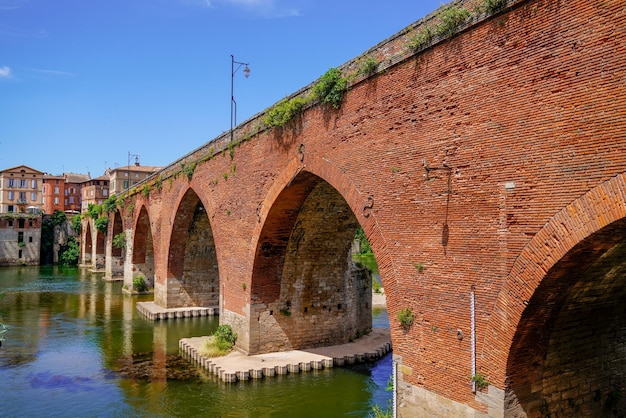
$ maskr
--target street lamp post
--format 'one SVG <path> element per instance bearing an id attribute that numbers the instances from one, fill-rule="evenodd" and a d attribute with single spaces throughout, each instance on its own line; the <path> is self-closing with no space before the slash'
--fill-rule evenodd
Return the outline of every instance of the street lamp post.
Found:
<path id="1" fill-rule="evenodd" d="M 241 66 L 245 65 L 243 72 L 244 77 L 248 78 L 250 74 L 250 70 L 247 63 L 239 62 L 235 60 L 233 55 L 231 55 L 231 99 L 230 110 L 231 122 L 230 131 L 231 141 L 232 143 L 234 132 L 233 134 L 233 129 L 236 124 L 236 102 L 234 98 L 234 76 Z M 238 64 L 236 68 L 235 69 L 235 64 Z"/>

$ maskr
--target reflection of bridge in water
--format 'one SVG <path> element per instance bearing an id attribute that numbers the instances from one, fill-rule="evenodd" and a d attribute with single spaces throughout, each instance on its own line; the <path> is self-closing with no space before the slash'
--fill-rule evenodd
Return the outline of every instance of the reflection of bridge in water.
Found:
<path id="1" fill-rule="evenodd" d="M 269 129 L 262 113 L 237 127 L 233 143 L 226 134 L 191 152 L 134 188 L 110 217 L 107 239 L 87 220 L 83 227 L 84 261 L 105 258 L 108 275 L 123 273 L 127 287 L 140 274 L 154 287 L 154 303 L 166 308 L 192 306 L 219 307 L 220 323 L 230 324 L 238 335 L 237 350 L 250 355 L 346 343 L 371 327 L 370 283 L 367 273 L 349 258 L 350 243 L 360 225 L 372 245 L 387 296 L 394 353 L 400 365 L 404 403 L 416 407 L 415 413 L 468 415 L 477 411 L 491 415 L 602 414 L 606 408 L 624 413 L 626 402 L 613 402 L 616 393 L 626 393 L 622 372 L 626 357 L 619 348 L 624 340 L 623 276 L 626 152 L 625 83 L 625 16 L 622 3 L 507 1 L 503 10 L 488 14 L 475 8 L 482 1 L 465 0 L 453 6 L 470 9 L 472 18 L 450 35 L 434 36 L 418 45 L 423 33 L 443 33 L 444 14 L 429 16 L 340 68 L 351 84 L 337 110 L 312 101 L 289 124 Z M 112 250 L 111 237 L 124 231 L 128 241 L 124 253 Z M 379 67 L 370 75 L 357 71 L 365 58 L 375 58 Z M 405 329 L 394 318 L 405 309 L 414 315 L 413 323 Z M 307 87 L 295 95 L 303 97 L 311 91 Z M 488 386 L 477 387 L 471 376 Z"/>

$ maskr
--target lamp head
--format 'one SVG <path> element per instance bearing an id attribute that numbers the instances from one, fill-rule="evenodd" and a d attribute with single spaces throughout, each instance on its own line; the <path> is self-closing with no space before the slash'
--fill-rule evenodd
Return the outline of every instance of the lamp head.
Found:
<path id="1" fill-rule="evenodd" d="M 245 78 L 248 78 L 250 74 L 250 70 L 248 66 L 246 64 L 246 66 L 243 71 L 243 74 Z"/>

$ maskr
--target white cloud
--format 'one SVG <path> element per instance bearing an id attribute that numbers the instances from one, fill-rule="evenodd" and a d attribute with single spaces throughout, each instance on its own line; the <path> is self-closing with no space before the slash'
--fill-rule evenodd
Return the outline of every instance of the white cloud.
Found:
<path id="1" fill-rule="evenodd" d="M 78 74 L 64 71 L 53 70 L 41 69 L 24 67 L 24 69 L 30 71 L 39 73 L 52 75 L 69 76 L 75 76 Z"/>
<path id="2" fill-rule="evenodd" d="M 26 4 L 30 0 L 0 0 L 0 10 L 13 10 L 21 7 Z"/>
<path id="3" fill-rule="evenodd" d="M 276 18 L 300 16 L 301 12 L 298 8 L 293 6 L 294 0 L 191 0 L 208 8 L 216 8 L 221 6 L 226 7 L 236 7 L 254 15 L 264 18 Z"/>
<path id="4" fill-rule="evenodd" d="M 7 78 L 11 77 L 11 69 L 7 66 L 2 66 L 4 67 L 0 67 L 0 78 Z"/>

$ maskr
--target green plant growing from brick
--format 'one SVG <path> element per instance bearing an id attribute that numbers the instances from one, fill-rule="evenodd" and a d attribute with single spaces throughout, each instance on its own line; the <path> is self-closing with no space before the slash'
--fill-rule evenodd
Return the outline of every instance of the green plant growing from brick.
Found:
<path id="1" fill-rule="evenodd" d="M 242 290 L 245 292 L 247 288 L 247 287 L 246 283 L 242 283 Z"/>
<path id="2" fill-rule="evenodd" d="M 488 387 L 490 383 L 489 384 L 488 380 L 479 372 L 472 376 L 471 381 L 475 383 L 477 389 L 481 390 Z"/>
<path id="3" fill-rule="evenodd" d="M 319 80 L 314 86 L 312 90 L 313 97 L 319 100 L 323 104 L 331 107 L 335 109 L 339 109 L 343 100 L 344 93 L 347 91 L 347 80 L 342 75 L 340 70 L 336 68 L 330 68 Z"/>
<path id="4" fill-rule="evenodd" d="M 413 264 L 416 269 L 419 273 L 422 273 L 426 268 L 426 266 L 421 262 L 417 262 Z"/>
<path id="5" fill-rule="evenodd" d="M 102 205 L 103 209 L 106 213 L 116 213 L 117 211 L 117 199 L 116 195 L 111 195 L 104 201 Z"/>
<path id="6" fill-rule="evenodd" d="M 95 220 L 95 227 L 99 232 L 106 233 L 108 227 L 109 219 L 105 217 L 101 217 Z"/>
<path id="7" fill-rule="evenodd" d="M 231 165 L 230 174 L 231 176 L 235 176 L 236 170 L 236 163 L 233 162 Z"/>
<path id="8" fill-rule="evenodd" d="M 154 186 L 156 190 L 161 191 L 162 189 L 162 178 L 160 174 L 155 180 L 154 182 Z"/>
<path id="9" fill-rule="evenodd" d="M 148 184 L 144 184 L 141 190 L 141 192 L 142 196 L 147 198 L 149 196 L 150 192 L 150 188 Z"/>
<path id="10" fill-rule="evenodd" d="M 199 351 L 201 355 L 212 358 L 215 357 L 223 356 L 229 353 L 236 342 L 237 338 L 237 334 L 232 332 L 232 329 L 230 325 L 220 325 L 212 336 L 208 337 L 205 343 L 200 347 Z"/>
<path id="11" fill-rule="evenodd" d="M 89 216 L 90 217 L 95 220 L 98 219 L 98 218 L 103 211 L 102 205 L 92 204 L 94 203 L 89 203 L 88 206 L 87 212 Z"/>
<path id="12" fill-rule="evenodd" d="M 147 286 L 143 276 L 138 276 L 134 278 L 133 279 L 133 289 L 137 292 L 144 292 L 147 290 Z"/>
<path id="13" fill-rule="evenodd" d="M 291 312 L 289 310 L 285 309 L 280 309 L 279 311 L 282 315 L 287 317 L 291 316 Z"/>
<path id="14" fill-rule="evenodd" d="M 286 125 L 295 117 L 302 113 L 307 103 L 307 100 L 301 97 L 294 97 L 290 99 L 284 99 L 270 109 L 263 120 L 266 126 L 270 128 L 277 127 L 282 127 Z"/>
<path id="15" fill-rule="evenodd" d="M 415 35 L 409 37 L 407 44 L 408 48 L 414 52 L 418 51 L 431 42 L 433 34 L 429 26 L 425 26 L 418 31 Z"/>
<path id="16" fill-rule="evenodd" d="M 397 313 L 397 318 L 400 324 L 405 330 L 409 328 L 413 323 L 415 319 L 415 315 L 410 308 L 405 308 L 401 310 Z"/>
<path id="17" fill-rule="evenodd" d="M 483 12 L 489 14 L 494 14 L 502 10 L 507 6 L 508 0 L 483 0 L 482 4 L 478 8 L 478 12 Z"/>
<path id="18" fill-rule="evenodd" d="M 126 247 L 126 235 L 124 232 L 120 232 L 113 237 L 112 243 L 113 247 L 117 248 L 118 249 L 122 249 Z"/>
<path id="19" fill-rule="evenodd" d="M 375 73 L 378 68 L 379 64 L 380 64 L 378 60 L 370 55 L 367 55 L 360 63 L 357 73 L 362 75 L 369 76 Z"/>
<path id="20" fill-rule="evenodd" d="M 458 8 L 453 6 L 448 8 L 441 12 L 440 16 L 441 22 L 435 29 L 435 34 L 438 36 L 449 36 L 453 34 L 457 29 L 469 19 L 470 13 L 467 9 L 462 7 Z"/>
<path id="21" fill-rule="evenodd" d="M 182 172 L 188 180 L 190 182 L 192 178 L 196 167 L 196 163 L 190 163 L 188 164 L 183 162 L 183 163 L 179 164 L 181 165 L 181 170 Z"/>

